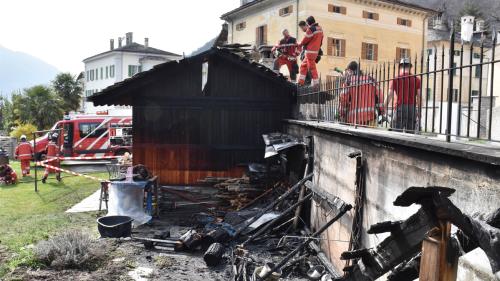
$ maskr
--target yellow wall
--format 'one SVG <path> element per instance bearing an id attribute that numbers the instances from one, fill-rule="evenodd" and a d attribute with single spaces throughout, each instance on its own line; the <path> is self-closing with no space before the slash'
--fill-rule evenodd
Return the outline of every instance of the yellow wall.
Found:
<path id="1" fill-rule="evenodd" d="M 361 48 L 362 42 L 378 44 L 378 62 L 391 61 L 395 60 L 397 47 L 411 49 L 412 54 L 421 53 L 423 43 L 425 14 L 421 11 L 413 10 L 376 1 L 338 0 L 300 0 L 299 15 L 299 20 L 303 20 L 312 14 L 323 28 L 325 35 L 323 46 L 324 56 L 318 67 L 323 78 L 327 75 L 334 75 L 333 69 L 337 67 L 344 68 L 350 61 L 359 59 L 361 55 Z M 281 32 L 282 28 L 288 28 L 293 36 L 296 32 L 297 13 L 296 1 L 280 1 L 281 3 L 256 11 L 251 14 L 234 20 L 233 25 L 243 21 L 247 23 L 246 29 L 241 31 L 230 30 L 229 42 L 255 44 L 255 28 L 266 23 L 268 27 L 268 43 L 273 44 L 281 38 Z M 330 56 L 326 56 L 327 42 L 325 37 L 332 37 L 346 40 L 346 57 L 342 58 Z M 347 7 L 346 15 L 328 12 L 328 4 L 332 4 Z M 279 9 L 294 4 L 294 10 L 292 14 L 286 17 L 279 17 Z M 362 18 L 363 10 L 379 13 L 379 20 L 377 21 Z M 412 27 L 401 26 L 397 24 L 398 17 L 412 20 Z M 364 66 L 373 65 L 373 61 L 361 61 Z M 299 31 L 299 41 L 303 36 Z"/>

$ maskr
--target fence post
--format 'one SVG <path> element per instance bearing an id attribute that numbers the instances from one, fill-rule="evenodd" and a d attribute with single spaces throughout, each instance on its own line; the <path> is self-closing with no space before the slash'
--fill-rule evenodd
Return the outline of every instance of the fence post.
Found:
<path id="1" fill-rule="evenodd" d="M 492 135 L 491 130 L 492 132 L 493 112 L 494 87 L 495 71 L 495 63 L 496 59 L 495 58 L 495 54 L 497 42 L 497 34 L 496 29 L 493 29 L 493 41 L 491 53 L 492 53 L 491 62 L 491 74 L 490 95 L 490 108 L 489 117 L 488 136 L 488 140 L 491 141 L 492 139 Z"/>
<path id="2" fill-rule="evenodd" d="M 449 74 L 448 85 L 448 94 L 447 100 L 448 98 L 447 116 L 446 140 L 448 142 L 452 141 L 451 140 L 451 136 L 452 112 L 453 90 L 453 84 L 454 72 L 455 70 L 453 66 L 454 62 L 455 40 L 455 31 L 452 27 L 450 39 L 449 63 L 449 69 L 448 76 Z"/>

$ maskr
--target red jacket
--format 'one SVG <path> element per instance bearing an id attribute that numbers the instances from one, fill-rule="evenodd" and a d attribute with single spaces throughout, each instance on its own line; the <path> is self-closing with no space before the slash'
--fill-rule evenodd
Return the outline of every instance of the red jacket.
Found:
<path id="1" fill-rule="evenodd" d="M 16 147 L 15 152 L 15 157 L 20 160 L 27 160 L 32 158 L 33 150 L 31 144 L 28 142 L 22 142 Z"/>
<path id="2" fill-rule="evenodd" d="M 323 37 L 323 32 L 322 28 L 317 24 L 319 23 L 315 23 L 308 28 L 304 37 L 300 45 L 304 47 L 306 51 L 306 53 L 318 53 L 322 45 Z"/>
<path id="3" fill-rule="evenodd" d="M 59 152 L 59 146 L 55 143 L 51 141 L 52 142 L 49 142 L 46 148 L 47 152 L 46 156 L 54 158 L 54 157 L 58 156 Z"/>
<path id="4" fill-rule="evenodd" d="M 358 77 L 356 75 L 352 75 L 347 77 L 343 92 L 340 97 L 340 114 L 343 122 L 346 122 L 352 124 L 356 123 L 357 124 L 365 125 L 377 118 L 377 109 L 379 114 L 383 114 L 384 110 L 382 96 L 376 83 L 369 75 L 362 75 Z M 359 80 L 359 86 L 357 86 Z"/>
<path id="5" fill-rule="evenodd" d="M 272 48 L 272 52 L 279 50 L 284 58 L 296 58 L 298 54 L 297 53 L 297 40 L 293 37 L 289 36 L 280 40 L 278 44 Z"/>

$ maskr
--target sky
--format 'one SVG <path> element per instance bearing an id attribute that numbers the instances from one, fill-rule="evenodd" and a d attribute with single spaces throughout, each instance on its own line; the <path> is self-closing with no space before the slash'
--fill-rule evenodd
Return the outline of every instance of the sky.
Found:
<path id="1" fill-rule="evenodd" d="M 83 1 L 71 0 L 0 0 L 0 45 L 12 50 L 26 53 L 39 58 L 63 71 L 68 71 L 76 74 L 83 70 L 82 59 L 109 50 L 109 39 L 114 38 L 116 47 L 118 37 L 124 37 L 126 32 L 133 32 L 134 41 L 143 44 L 144 38 L 149 37 L 149 46 L 180 54 L 188 54 L 219 34 L 223 22 L 219 17 L 224 13 L 238 7 L 240 0 L 183 0 L 179 1 L 169 0 L 88 0 Z"/>

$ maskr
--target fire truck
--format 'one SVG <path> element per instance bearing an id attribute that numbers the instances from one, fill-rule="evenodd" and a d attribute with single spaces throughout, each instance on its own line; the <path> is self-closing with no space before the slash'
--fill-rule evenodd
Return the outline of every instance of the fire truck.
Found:
<path id="1" fill-rule="evenodd" d="M 132 119 L 130 116 L 126 117 L 122 116 L 112 116 L 96 115 L 94 116 L 86 115 L 65 116 L 64 120 L 59 121 L 51 128 L 50 132 L 36 139 L 36 144 L 35 151 L 37 159 L 43 159 L 46 152 L 45 149 L 53 132 L 59 132 L 59 138 L 58 143 L 64 157 L 92 157 L 113 156 L 122 155 L 127 152 L 132 152 Z"/>

